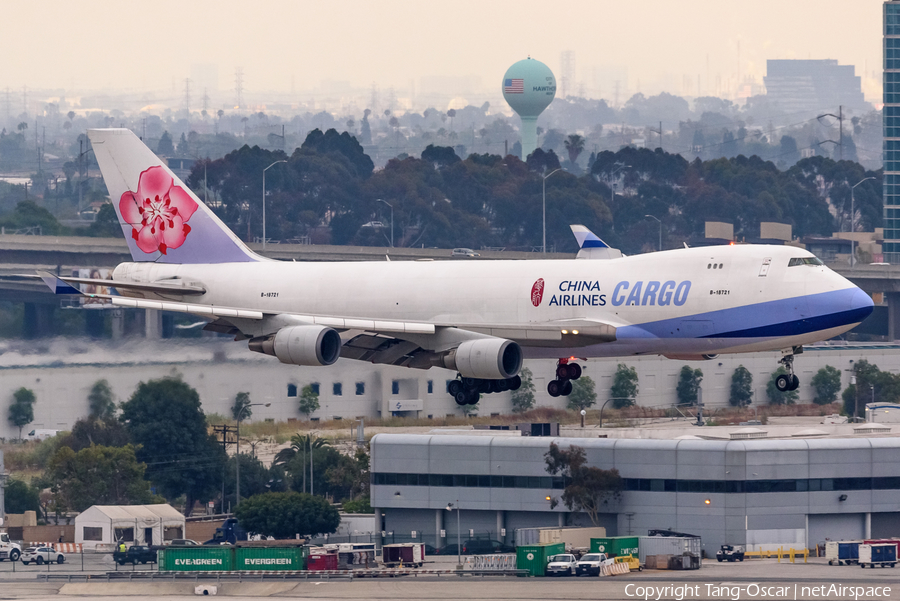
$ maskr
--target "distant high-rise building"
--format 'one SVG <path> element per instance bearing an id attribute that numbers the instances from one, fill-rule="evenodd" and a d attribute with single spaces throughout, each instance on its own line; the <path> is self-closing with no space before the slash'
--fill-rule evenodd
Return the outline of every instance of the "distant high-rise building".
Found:
<path id="1" fill-rule="evenodd" d="M 884 261 L 890 263 L 900 263 L 900 0 L 889 0 L 883 4 L 883 96 L 884 103 L 883 114 L 883 193 Z"/>
<path id="2" fill-rule="evenodd" d="M 861 86 L 861 78 L 855 75 L 854 65 L 838 65 L 837 60 L 767 60 L 767 74 L 764 79 L 769 101 L 775 103 L 786 113 L 801 115 L 803 113 L 837 112 L 839 106 L 866 111 L 871 110 L 871 106 L 865 101 Z"/>

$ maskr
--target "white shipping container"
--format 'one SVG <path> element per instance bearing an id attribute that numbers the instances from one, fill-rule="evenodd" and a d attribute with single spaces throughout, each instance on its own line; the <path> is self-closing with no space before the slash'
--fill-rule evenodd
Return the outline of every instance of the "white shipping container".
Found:
<path id="1" fill-rule="evenodd" d="M 590 538 L 606 538 L 606 529 L 602 527 L 567 527 L 563 528 L 553 527 L 544 527 L 542 528 L 527 528 L 517 529 L 515 535 L 516 546 L 522 546 L 546 543 L 564 543 L 567 550 L 581 548 L 590 549 Z"/>
<path id="2" fill-rule="evenodd" d="M 639 538 L 639 557 L 641 564 L 645 564 L 647 556 L 658 555 L 666 555 L 681 556 L 688 553 L 699 558 L 701 557 L 701 538 L 675 537 L 655 537 L 643 536 Z"/>

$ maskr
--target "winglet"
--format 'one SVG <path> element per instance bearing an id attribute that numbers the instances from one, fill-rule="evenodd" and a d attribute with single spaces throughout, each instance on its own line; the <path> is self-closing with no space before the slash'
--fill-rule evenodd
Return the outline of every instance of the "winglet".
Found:
<path id="1" fill-rule="evenodd" d="M 42 271 L 38 271 L 38 274 L 42 280 L 50 289 L 53 293 L 58 295 L 63 294 L 83 294 L 80 290 L 72 286 L 56 276 L 48 272 Z"/>
<path id="2" fill-rule="evenodd" d="M 570 228 L 578 243 L 580 249 L 577 255 L 576 259 L 612 259 L 622 257 L 622 253 L 617 249 L 612 248 L 585 226 L 581 225 L 573 224 Z"/>

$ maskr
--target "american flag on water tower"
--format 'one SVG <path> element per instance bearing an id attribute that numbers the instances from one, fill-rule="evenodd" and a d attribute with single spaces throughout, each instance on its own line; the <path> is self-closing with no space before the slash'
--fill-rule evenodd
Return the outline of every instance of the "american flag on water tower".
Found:
<path id="1" fill-rule="evenodd" d="M 511 94 L 524 94 L 524 79 L 504 79 L 504 93 Z"/>

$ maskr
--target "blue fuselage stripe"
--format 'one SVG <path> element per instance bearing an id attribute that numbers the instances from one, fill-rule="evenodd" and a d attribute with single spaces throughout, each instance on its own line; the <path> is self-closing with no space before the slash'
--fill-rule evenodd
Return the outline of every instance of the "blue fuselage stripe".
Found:
<path id="1" fill-rule="evenodd" d="M 620 339 L 633 338 L 764 338 L 794 336 L 861 322 L 873 311 L 872 301 L 856 287 L 824 293 L 752 304 L 618 328 L 617 335 Z"/>

